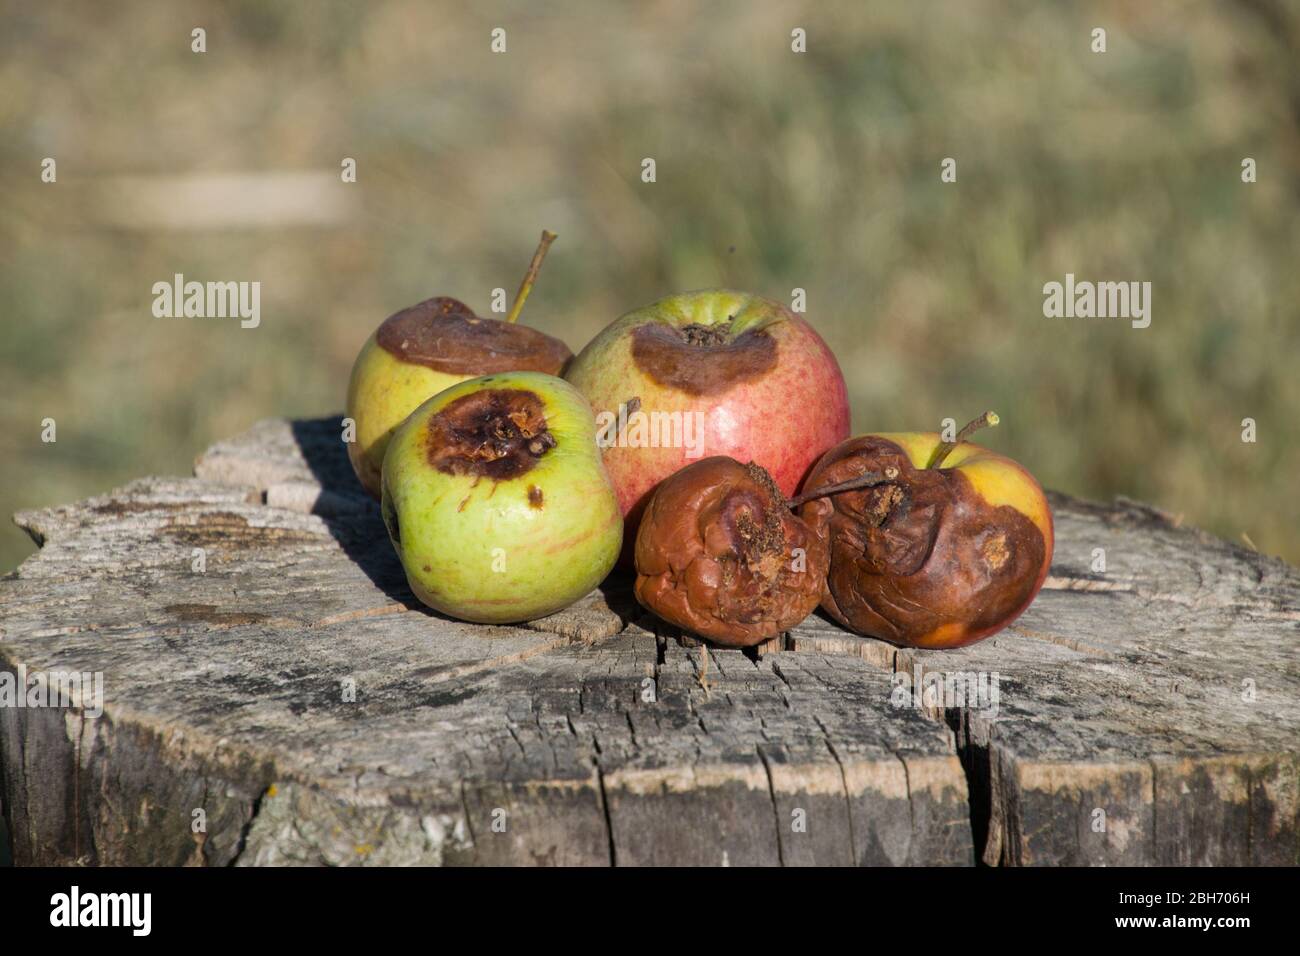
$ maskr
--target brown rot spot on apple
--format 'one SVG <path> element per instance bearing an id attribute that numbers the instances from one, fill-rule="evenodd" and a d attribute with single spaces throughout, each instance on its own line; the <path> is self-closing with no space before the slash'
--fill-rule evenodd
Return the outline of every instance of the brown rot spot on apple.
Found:
<path id="1" fill-rule="evenodd" d="M 398 312 L 384 321 L 376 333 L 377 344 L 399 360 L 454 375 L 481 375 L 509 371 L 537 371 L 557 376 L 573 355 L 565 344 L 532 328 L 492 318 L 480 318 L 464 303 L 449 297 L 434 297 Z"/>
<path id="2" fill-rule="evenodd" d="M 996 572 L 1005 564 L 1009 556 L 1009 551 L 1007 543 L 1007 534 L 999 532 L 986 539 L 980 548 L 981 553 L 986 564 L 991 571 Z"/>
<path id="3" fill-rule="evenodd" d="M 458 398 L 429 418 L 426 427 L 426 452 L 429 463 L 443 473 L 502 481 L 516 478 L 532 469 L 538 460 L 558 444 L 548 428 L 542 400 L 533 392 L 521 389 L 485 389 Z"/>
<path id="4" fill-rule="evenodd" d="M 828 561 L 826 547 L 790 509 L 770 475 L 761 467 L 718 455 L 686 466 L 662 482 L 650 500 L 636 538 L 636 596 L 642 604 L 671 624 L 728 646 L 753 646 L 801 622 L 819 603 Z"/>
<path id="5" fill-rule="evenodd" d="M 637 327 L 632 334 L 632 356 L 639 369 L 659 383 L 692 395 L 716 394 L 761 376 L 777 366 L 778 348 L 775 339 L 763 329 L 746 331 L 734 336 L 732 320 L 712 325 L 692 324 L 679 328 L 667 324 L 652 322 Z"/>
<path id="6" fill-rule="evenodd" d="M 528 500 L 530 507 L 541 510 L 543 507 L 543 502 L 544 498 L 542 490 L 534 485 L 530 485 L 527 494 Z"/>
<path id="7" fill-rule="evenodd" d="M 694 323 L 681 327 L 682 336 L 689 345 L 700 347 L 714 347 L 726 344 L 729 338 L 734 317 L 725 322 L 713 325 Z"/>

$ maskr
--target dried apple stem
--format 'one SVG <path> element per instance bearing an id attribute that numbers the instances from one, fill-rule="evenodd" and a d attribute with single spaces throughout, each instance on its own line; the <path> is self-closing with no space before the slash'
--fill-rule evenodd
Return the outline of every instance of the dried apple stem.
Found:
<path id="1" fill-rule="evenodd" d="M 540 270 L 541 265 L 551 243 L 556 239 L 557 235 L 547 230 L 542 230 L 541 239 L 519 288 L 506 321 L 512 323 L 516 322 Z"/>
<path id="2" fill-rule="evenodd" d="M 936 449 L 927 468 L 939 468 L 957 445 L 966 440 L 971 434 L 985 427 L 992 427 L 998 425 L 1000 420 L 998 415 L 991 411 L 987 411 L 981 416 L 965 425 L 958 433 L 954 441 L 941 443 Z"/>
<path id="3" fill-rule="evenodd" d="M 885 469 L 883 473 L 873 472 L 867 472 L 855 478 L 819 488 L 799 495 L 786 500 L 786 506 L 792 509 L 808 501 L 835 494 L 879 485 L 895 480 L 898 476 L 898 470 L 892 466 Z"/>

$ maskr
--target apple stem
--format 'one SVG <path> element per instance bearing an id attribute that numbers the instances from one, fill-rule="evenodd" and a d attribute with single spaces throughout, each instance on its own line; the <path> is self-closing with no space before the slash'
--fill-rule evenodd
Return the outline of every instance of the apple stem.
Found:
<path id="1" fill-rule="evenodd" d="M 895 480 L 898 476 L 898 469 L 890 465 L 882 473 L 874 472 L 867 472 L 857 477 L 800 494 L 786 501 L 787 508 L 793 509 L 808 501 L 835 494 L 879 485 Z"/>
<path id="2" fill-rule="evenodd" d="M 510 323 L 516 322 L 540 270 L 541 265 L 551 243 L 556 239 L 557 235 L 547 230 L 542 230 L 541 239 L 519 288 L 506 321 Z"/>
<path id="3" fill-rule="evenodd" d="M 957 434 L 955 440 L 950 442 L 943 442 L 937 447 L 927 468 L 937 469 L 941 467 L 943 463 L 956 446 L 966 440 L 973 433 L 983 428 L 996 426 L 1000 423 L 999 415 L 989 410 L 979 417 L 966 424 Z"/>

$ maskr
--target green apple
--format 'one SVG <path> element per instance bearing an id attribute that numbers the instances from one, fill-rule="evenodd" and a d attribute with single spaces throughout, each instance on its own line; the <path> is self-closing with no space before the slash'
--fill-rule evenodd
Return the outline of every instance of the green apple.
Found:
<path id="1" fill-rule="evenodd" d="M 362 486 L 377 499 L 380 494 L 380 471 L 387 445 L 397 427 L 424 401 L 456 383 L 485 374 L 519 370 L 531 370 L 559 375 L 573 355 L 563 342 L 515 322 L 539 269 L 541 260 L 555 235 L 545 231 L 507 319 L 477 316 L 469 306 L 451 297 L 434 297 L 400 311 L 386 319 L 367 340 L 354 363 L 348 389 L 345 415 L 355 422 L 355 439 L 347 444 L 350 461 Z"/>
<path id="2" fill-rule="evenodd" d="M 479 377 L 454 385 L 425 402 L 398 428 L 388 445 L 382 466 L 382 515 L 413 592 L 426 605 L 458 619 L 487 623 L 508 623 L 534 619 L 561 610 L 593 590 L 612 569 L 622 546 L 623 522 L 615 491 L 601 459 L 593 411 L 580 393 L 562 379 L 538 372 L 510 372 Z"/>

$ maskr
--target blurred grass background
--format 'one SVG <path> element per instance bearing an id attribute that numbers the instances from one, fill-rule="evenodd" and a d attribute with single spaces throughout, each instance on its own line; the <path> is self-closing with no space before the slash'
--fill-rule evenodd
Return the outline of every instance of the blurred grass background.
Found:
<path id="1" fill-rule="evenodd" d="M 316 415 L 341 409 L 350 364 L 364 339 L 387 314 L 433 294 L 452 294 L 486 312 L 492 287 L 513 291 L 543 226 L 560 233 L 523 319 L 578 348 L 621 312 L 675 291 L 725 284 L 788 301 L 794 286 L 808 290 L 808 316 L 838 354 L 851 389 L 855 430 L 923 428 L 996 408 L 1005 423 L 987 442 L 1026 463 L 1047 486 L 1099 499 L 1124 493 L 1299 563 L 1300 223 L 1300 5 L 1282 2 L 1016 3 L 712 3 L 142 2 L 36 4 L 5 2 L 0 40 L 0 377 L 1 512 L 72 501 L 148 473 L 188 473 L 197 452 L 262 417 Z M 1042 285 L 1069 272 L 1084 280 L 1151 280 L 1154 321 L 1141 331 L 1120 320 L 1044 319 Z M 242 330 L 237 320 L 154 319 L 151 286 L 180 272 L 189 279 L 262 281 L 262 326 Z M 279 209 L 194 192 L 195 177 L 291 175 L 302 188 Z M 0 571 L 33 551 L 21 531 L 4 527 Z M 942 158 L 957 158 L 958 183 L 940 183 Z M 508 53 L 489 52 L 490 30 L 506 28 Z M 1107 28 L 1108 53 L 1092 54 L 1090 30 Z M 40 161 L 57 159 L 58 184 L 40 182 Z M 339 181 L 342 158 L 357 159 L 358 183 Z M 1241 183 L 1240 161 L 1257 159 L 1259 182 Z M 808 53 L 790 52 L 792 28 L 807 30 Z M 207 53 L 190 52 L 192 28 L 207 29 Z M 1258 421 L 1258 443 L 1242 444 L 1242 418 Z M 642 184 L 640 162 L 656 158 L 658 182 Z M 44 417 L 57 420 L 57 443 L 40 442 Z"/>

